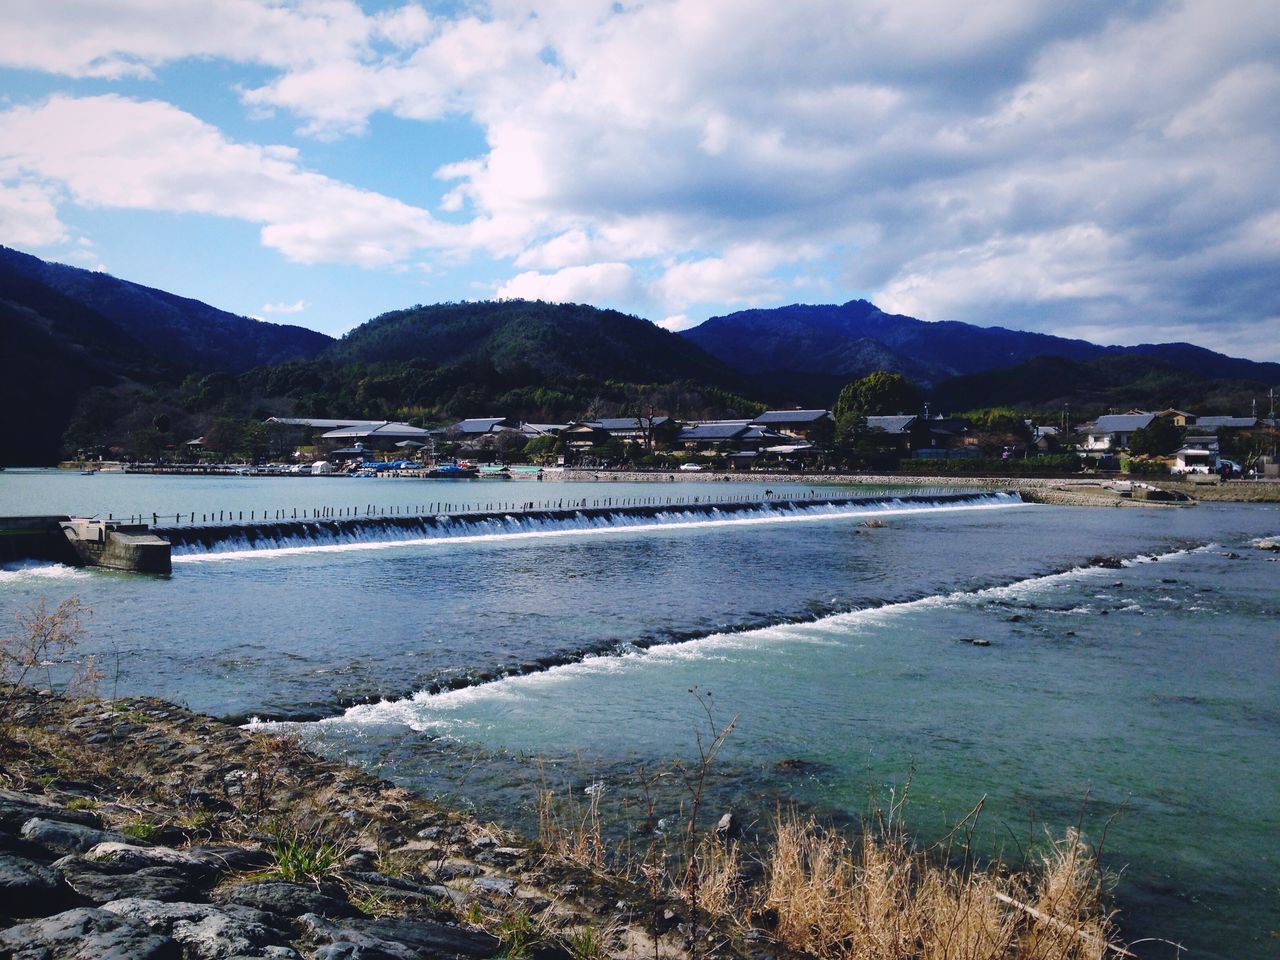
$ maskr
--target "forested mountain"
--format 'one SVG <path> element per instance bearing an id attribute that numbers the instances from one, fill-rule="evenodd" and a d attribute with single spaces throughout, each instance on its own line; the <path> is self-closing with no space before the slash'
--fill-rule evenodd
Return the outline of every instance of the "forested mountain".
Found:
<path id="1" fill-rule="evenodd" d="M 219 310 L 202 302 L 96 272 L 50 262 L 0 246 L 0 298 L 24 306 L 23 299 L 41 288 L 77 305 L 89 315 L 106 318 L 134 342 L 133 349 L 144 351 L 171 368 L 188 371 L 242 371 L 258 366 L 314 356 L 334 342 L 329 336 L 300 326 L 269 323 Z"/>
<path id="2" fill-rule="evenodd" d="M 869 302 L 858 300 L 839 305 L 802 305 L 744 311 L 710 319 L 682 335 L 732 367 L 751 374 L 812 391 L 799 399 L 815 402 L 830 391 L 834 382 L 844 383 L 880 368 L 897 372 L 930 387 L 950 378 L 1001 369 L 1047 356 L 1083 363 L 1108 357 L 1147 356 L 1196 377 L 1231 378 L 1271 383 L 1280 382 L 1280 364 L 1236 359 L 1185 343 L 1109 347 L 1063 337 L 955 322 L 929 322 L 883 312 Z"/>
<path id="3" fill-rule="evenodd" d="M 0 465 L 56 462 L 68 427 L 79 418 L 88 432 L 110 421 L 117 411 L 130 411 L 156 392 L 172 391 L 187 374 L 246 370 L 256 366 L 316 354 L 332 342 L 332 338 L 305 328 L 272 324 L 230 314 L 203 303 L 86 270 L 46 261 L 0 246 L 0 403 L 14 413 L 0 439 Z"/>
<path id="4" fill-rule="evenodd" d="M 1249 401 L 1280 381 L 1280 365 L 1235 359 L 1187 344 L 1103 347 L 1083 341 L 961 323 L 930 323 L 884 313 L 863 300 L 836 306 L 796 306 L 717 317 L 680 336 L 640 318 L 585 305 L 516 301 L 447 303 L 395 311 L 367 321 L 338 341 L 303 328 L 262 323 L 158 290 L 0 248 L 0 402 L 16 414 L 0 438 L 0 464 L 49 463 L 78 448 L 149 457 L 173 456 L 183 442 L 220 423 L 250 432 L 268 416 L 332 416 L 406 420 L 429 426 L 469 416 L 501 415 L 548 421 L 657 411 L 691 419 L 751 415 L 765 404 L 831 406 L 841 386 L 874 370 L 895 370 L 924 387 L 936 411 L 999 405 L 1050 411 L 1067 402 L 1082 415 L 1112 407 L 1177 405 L 1205 412 L 1247 412 Z"/>
<path id="5" fill-rule="evenodd" d="M 932 409 L 943 412 L 1002 406 L 1027 411 L 1057 412 L 1067 403 L 1082 418 L 1115 409 L 1162 409 L 1170 406 L 1203 414 L 1249 414 L 1252 402 L 1264 396 L 1269 385 L 1267 381 L 1197 375 L 1158 357 L 1129 353 L 1082 361 L 1046 356 L 1009 367 L 953 378 L 937 384 L 931 392 Z"/>
<path id="6" fill-rule="evenodd" d="M 550 378 L 585 377 L 592 380 L 640 383 L 661 383 L 689 380 L 730 388 L 743 385 L 747 380 L 678 335 L 661 329 L 642 318 L 580 304 L 560 304 L 519 300 L 468 302 L 419 306 L 378 316 L 353 330 L 324 354 L 331 362 L 381 363 L 417 359 L 438 368 L 460 363 L 486 361 L 499 372 L 527 367 Z"/>

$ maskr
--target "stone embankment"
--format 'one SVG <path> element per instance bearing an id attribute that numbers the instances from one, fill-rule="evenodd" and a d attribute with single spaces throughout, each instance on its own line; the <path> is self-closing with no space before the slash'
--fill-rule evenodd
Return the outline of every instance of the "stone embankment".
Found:
<path id="1" fill-rule="evenodd" d="M 403 790 L 312 754 L 290 738 L 247 732 L 158 700 L 81 701 L 21 692 L 0 726 L 0 956 L 9 960 L 221 960 L 225 958 L 404 960 L 421 957 L 480 960 L 501 955 L 542 960 L 592 960 L 641 946 L 655 908 L 632 888 L 543 858 L 525 840 L 439 808 Z"/>

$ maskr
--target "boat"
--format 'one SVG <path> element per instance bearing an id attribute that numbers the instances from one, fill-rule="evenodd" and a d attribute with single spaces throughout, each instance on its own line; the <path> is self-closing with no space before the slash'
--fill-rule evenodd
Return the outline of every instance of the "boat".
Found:
<path id="1" fill-rule="evenodd" d="M 514 479 L 510 468 L 505 465 L 499 468 L 485 469 L 481 469 L 479 473 L 479 479 L 485 479 L 508 480 Z"/>

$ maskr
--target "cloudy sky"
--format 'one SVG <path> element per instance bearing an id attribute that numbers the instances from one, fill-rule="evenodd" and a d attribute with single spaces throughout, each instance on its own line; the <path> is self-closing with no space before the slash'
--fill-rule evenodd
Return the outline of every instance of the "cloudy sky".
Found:
<path id="1" fill-rule="evenodd" d="M 376 313 L 416 303 L 509 296 L 578 301 L 619 308 L 677 329 L 741 307 L 864 299 L 912 316 L 1034 329 L 1114 343 L 1183 339 L 1254 359 L 1280 360 L 1280 20 L 1275 1 L 1001 0 L 966 5 L 949 0 L 505 0 L 410 3 L 343 0 L 8 0 L 0 45 L 0 243 L 202 299 L 222 308 L 339 334 Z"/>

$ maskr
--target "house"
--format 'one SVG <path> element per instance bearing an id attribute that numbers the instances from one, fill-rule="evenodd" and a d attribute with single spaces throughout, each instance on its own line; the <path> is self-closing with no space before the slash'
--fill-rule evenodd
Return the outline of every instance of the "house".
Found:
<path id="1" fill-rule="evenodd" d="M 371 426 L 381 421 L 353 418 L 348 419 L 271 417 L 263 421 L 279 446 L 310 445 L 318 445 L 323 435 L 327 432 L 340 429 Z"/>
<path id="2" fill-rule="evenodd" d="M 424 429 L 401 423 L 383 421 L 375 423 L 363 423 L 339 428 L 325 432 L 320 436 L 322 441 L 335 447 L 354 448 L 358 441 L 366 450 L 391 451 L 400 441 L 409 440 L 425 443 L 429 440 L 429 432 Z"/>
<path id="3" fill-rule="evenodd" d="M 820 442 L 829 439 L 833 431 L 835 422 L 830 410 L 775 410 L 767 411 L 750 421 L 750 425 L 771 429 L 792 438 Z"/>
<path id="4" fill-rule="evenodd" d="M 676 433 L 673 443 L 687 450 L 706 452 L 734 452 L 757 451 L 766 446 L 786 443 L 791 438 L 777 431 L 761 426 L 754 426 L 748 420 L 725 420 L 695 423 L 685 426 Z"/>
<path id="5" fill-rule="evenodd" d="M 1086 424 L 1081 428 L 1086 437 L 1082 447 L 1086 451 L 1098 453 L 1128 449 L 1133 433 L 1140 429 L 1146 429 L 1156 419 L 1156 415 L 1151 413 L 1134 413 L 1132 414 L 1116 414 L 1100 416 L 1093 424 Z"/>
<path id="6" fill-rule="evenodd" d="M 465 419 L 448 427 L 443 431 L 447 435 L 465 440 L 472 440 L 487 435 L 507 431 L 517 430 L 519 426 L 515 421 L 505 417 L 490 417 Z"/>
<path id="7" fill-rule="evenodd" d="M 1195 425 L 1198 431 L 1208 433 L 1224 429 L 1255 429 L 1259 424 L 1259 419 L 1255 417 L 1205 416 L 1197 419 Z"/>
<path id="8" fill-rule="evenodd" d="M 1189 427 L 1197 424 L 1198 419 L 1196 415 L 1188 412 L 1179 410 L 1175 408 L 1168 408 L 1155 414 L 1156 417 L 1170 419 L 1174 425 L 1183 428 Z"/>
<path id="9" fill-rule="evenodd" d="M 1182 447 L 1174 455 L 1174 462 L 1170 469 L 1174 473 L 1212 473 L 1218 468 L 1219 444 L 1216 436 L 1187 436 Z"/>

